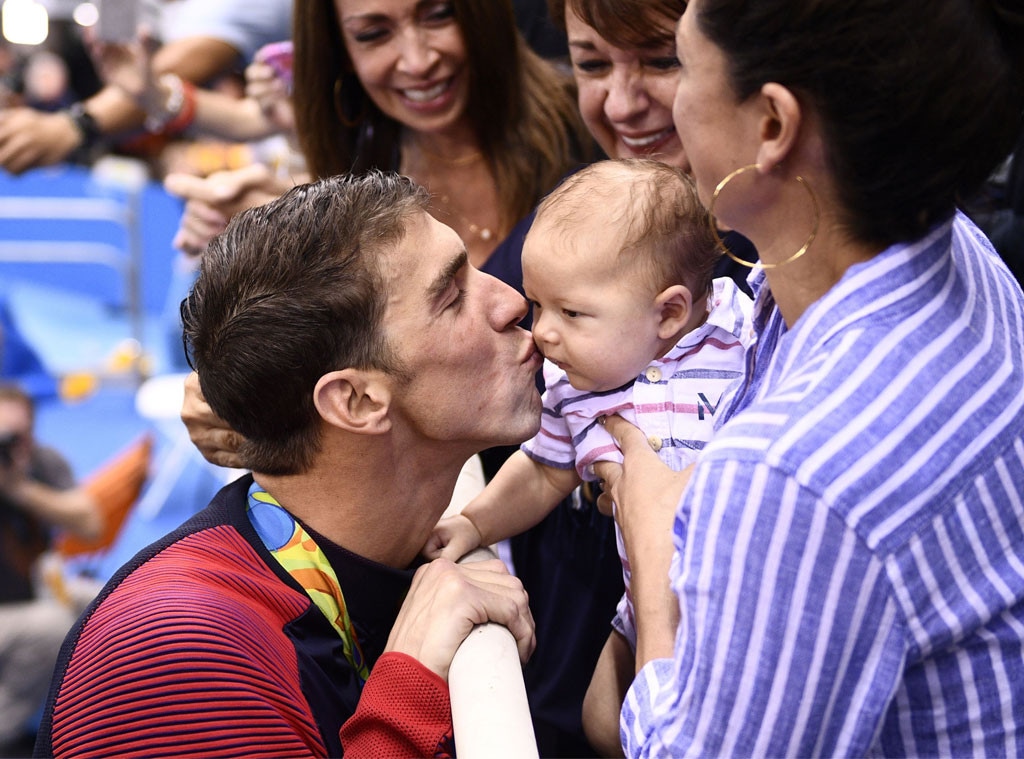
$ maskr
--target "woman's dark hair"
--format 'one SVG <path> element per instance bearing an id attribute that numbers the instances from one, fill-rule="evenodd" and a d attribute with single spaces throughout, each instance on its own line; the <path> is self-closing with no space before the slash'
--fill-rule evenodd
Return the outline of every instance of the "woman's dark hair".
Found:
<path id="1" fill-rule="evenodd" d="M 726 54 L 732 86 L 740 102 L 758 91 L 765 82 L 776 82 L 787 87 L 821 119 L 829 164 L 846 217 L 840 220 L 856 239 L 882 246 L 913 239 L 953 213 L 956 205 L 972 197 L 1002 159 L 1009 154 L 1021 129 L 1024 100 L 1024 11 L 1008 9 L 1012 0 L 703 0 L 695 7 L 699 29 Z"/>
<path id="2" fill-rule="evenodd" d="M 505 231 L 531 211 L 534 205 L 582 156 L 591 140 L 578 114 L 571 78 L 531 51 L 518 32 L 510 0 L 452 0 L 456 22 L 462 31 L 470 74 L 468 112 L 495 178 L 501 204 L 501 218 Z M 299 140 L 310 170 L 317 178 L 345 172 L 360 173 L 372 168 L 397 169 L 400 125 L 380 112 L 368 98 L 352 71 L 334 4 L 331 0 L 304 0 L 295 6 L 293 36 L 295 48 L 293 97 Z"/>

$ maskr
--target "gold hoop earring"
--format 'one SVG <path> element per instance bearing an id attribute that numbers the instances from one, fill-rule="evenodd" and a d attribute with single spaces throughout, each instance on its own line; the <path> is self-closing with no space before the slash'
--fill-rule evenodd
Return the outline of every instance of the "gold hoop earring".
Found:
<path id="1" fill-rule="evenodd" d="M 791 263 L 805 254 L 815 239 L 819 229 L 820 219 L 820 207 L 815 193 L 807 181 L 801 176 L 794 177 L 796 181 L 805 187 L 810 197 L 814 210 L 814 222 L 812 230 L 806 242 L 790 257 L 778 263 L 749 262 L 734 255 L 724 243 L 719 235 L 714 212 L 714 207 L 720 194 L 727 184 L 739 175 L 751 170 L 760 169 L 760 165 L 755 163 L 741 167 L 731 172 L 720 181 L 714 191 L 708 206 L 709 226 L 719 248 L 732 260 L 738 264 L 750 268 L 775 269 Z"/>
<path id="2" fill-rule="evenodd" d="M 336 78 L 334 85 L 334 104 L 336 113 L 343 126 L 350 129 L 357 127 L 367 115 L 367 106 L 365 96 L 354 74 L 346 73 Z"/>

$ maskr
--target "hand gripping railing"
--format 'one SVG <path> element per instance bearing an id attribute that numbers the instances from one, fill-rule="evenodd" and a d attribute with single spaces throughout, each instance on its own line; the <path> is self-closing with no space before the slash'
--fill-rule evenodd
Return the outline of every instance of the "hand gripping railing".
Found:
<path id="1" fill-rule="evenodd" d="M 513 635 L 503 626 L 493 622 L 476 626 L 456 652 L 451 664 L 448 677 L 456 748 L 459 759 L 532 759 L 539 756 L 516 643 Z M 483 487 L 483 476 L 478 457 L 473 457 L 464 469 L 447 515 L 458 513 L 468 500 Z M 496 557 L 490 549 L 480 548 L 461 558 L 460 564 Z"/>

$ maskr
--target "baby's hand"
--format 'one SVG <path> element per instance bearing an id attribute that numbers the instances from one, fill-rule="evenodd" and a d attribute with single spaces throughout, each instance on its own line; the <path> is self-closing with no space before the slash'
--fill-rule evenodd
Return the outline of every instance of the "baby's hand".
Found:
<path id="1" fill-rule="evenodd" d="M 480 546 L 481 542 L 481 535 L 472 522 L 466 516 L 456 515 L 441 520 L 435 527 L 422 551 L 423 555 L 429 559 L 443 558 L 456 562 L 466 554 Z"/>

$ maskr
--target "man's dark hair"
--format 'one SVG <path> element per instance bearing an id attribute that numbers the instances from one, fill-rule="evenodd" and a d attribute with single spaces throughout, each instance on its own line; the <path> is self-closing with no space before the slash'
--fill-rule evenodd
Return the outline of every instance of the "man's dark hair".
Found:
<path id="1" fill-rule="evenodd" d="M 374 171 L 359 177 L 337 176 L 294 188 L 271 203 L 239 213 L 205 251 L 199 278 L 181 308 L 186 350 L 209 406 L 246 439 L 239 452 L 247 468 L 269 474 L 296 474 L 308 468 L 321 440 L 319 418 L 313 402 L 313 390 L 321 375 L 346 367 L 397 372 L 402 371 L 383 334 L 382 321 L 387 301 L 387 286 L 379 259 L 403 239 L 410 215 L 426 211 L 428 195 L 408 178 Z"/>

